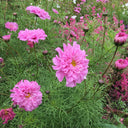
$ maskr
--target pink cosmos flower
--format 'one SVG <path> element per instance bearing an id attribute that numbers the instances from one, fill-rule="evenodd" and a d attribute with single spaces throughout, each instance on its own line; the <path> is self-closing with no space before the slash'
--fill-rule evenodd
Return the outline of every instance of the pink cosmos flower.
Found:
<path id="1" fill-rule="evenodd" d="M 128 60 L 126 59 L 120 59 L 115 62 L 115 67 L 119 69 L 123 69 L 127 67 L 128 65 Z"/>
<path id="2" fill-rule="evenodd" d="M 56 9 L 52 9 L 53 12 L 57 14 L 59 14 L 59 13 Z"/>
<path id="3" fill-rule="evenodd" d="M 120 33 L 117 33 L 114 39 L 114 41 L 116 45 L 123 45 L 126 41 L 128 37 L 128 35 L 127 34 L 123 32 L 118 32 Z"/>
<path id="4" fill-rule="evenodd" d="M 12 108 L 7 108 L 9 109 L 1 109 L 0 112 L 0 118 L 2 118 L 2 120 L 6 120 L 2 123 L 4 124 L 8 123 L 8 120 L 13 120 L 13 118 L 14 118 L 16 114 L 14 113 Z"/>
<path id="5" fill-rule="evenodd" d="M 34 43 L 38 43 L 38 40 L 46 40 L 44 39 L 48 36 L 44 33 L 46 32 L 42 29 L 40 29 L 34 30 L 36 29 L 32 30 L 24 29 L 26 30 L 21 30 L 18 34 L 18 38 L 23 41 L 34 42 Z"/>
<path id="6" fill-rule="evenodd" d="M 74 41 L 73 44 L 73 46 L 70 45 L 72 44 L 68 44 L 66 47 L 66 44 L 63 44 L 64 51 L 63 51 L 59 48 L 60 47 L 56 48 L 56 50 L 59 54 L 59 56 L 55 55 L 57 56 L 53 58 L 53 62 L 55 66 L 52 67 L 54 68 L 52 69 L 57 70 L 56 75 L 56 76 L 60 82 L 62 81 L 65 76 L 66 80 L 66 86 L 69 87 L 75 87 L 76 85 L 76 83 L 81 83 L 85 78 L 86 80 L 86 78 L 88 71 L 88 66 L 89 60 L 87 59 L 86 58 L 87 55 L 86 55 L 85 51 L 80 49 L 80 45 L 76 44 L 78 43 Z"/>
<path id="7" fill-rule="evenodd" d="M 11 36 L 11 34 L 7 35 L 2 36 L 3 40 L 8 41 L 10 40 Z"/>
<path id="8" fill-rule="evenodd" d="M 1 56 L 0 58 L 0 63 L 1 65 L 4 61 L 4 60 Z"/>
<path id="9" fill-rule="evenodd" d="M 75 7 L 74 10 L 75 12 L 80 13 L 81 9 L 80 7 Z"/>
<path id="10" fill-rule="evenodd" d="M 10 29 L 10 31 L 17 31 L 18 27 L 18 24 L 15 22 L 6 22 L 5 24 L 5 28 Z"/>
<path id="11" fill-rule="evenodd" d="M 49 19 L 50 21 L 51 17 L 48 12 L 45 11 L 45 10 L 35 6 L 29 6 L 25 9 L 28 11 L 30 11 L 30 13 L 33 13 L 39 17 L 41 18 L 39 19 L 44 19 L 42 20 Z"/>
<path id="12" fill-rule="evenodd" d="M 9 96 L 11 97 L 13 102 L 15 105 L 19 105 L 19 107 L 25 109 L 25 111 L 31 111 L 37 108 L 42 102 L 42 94 L 40 90 L 40 87 L 36 81 L 32 81 L 30 82 L 27 80 L 20 80 L 22 81 L 18 82 L 12 90 L 9 90 L 13 93 Z"/>

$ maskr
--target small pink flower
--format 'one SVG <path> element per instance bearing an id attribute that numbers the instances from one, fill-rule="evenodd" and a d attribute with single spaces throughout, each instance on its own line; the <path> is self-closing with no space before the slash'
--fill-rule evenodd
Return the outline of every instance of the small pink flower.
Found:
<path id="1" fill-rule="evenodd" d="M 27 46 L 28 44 L 30 48 L 33 48 L 34 47 L 34 43 L 30 41 L 28 41 Z"/>
<path id="2" fill-rule="evenodd" d="M 4 60 L 1 56 L 0 58 L 0 63 L 1 65 L 4 61 Z"/>
<path id="3" fill-rule="evenodd" d="M 7 35 L 2 36 L 3 40 L 8 41 L 10 40 L 11 34 Z"/>
<path id="4" fill-rule="evenodd" d="M 8 120 L 13 120 L 13 118 L 14 118 L 16 114 L 14 113 L 12 108 L 7 108 L 9 109 L 1 109 L 0 112 L 0 118 L 2 118 L 2 120 L 6 120 L 2 123 L 4 124 L 7 124 L 8 122 Z"/>
<path id="5" fill-rule="evenodd" d="M 18 34 L 18 38 L 23 41 L 34 42 L 34 43 L 38 43 L 39 40 L 46 40 L 44 39 L 48 36 L 44 33 L 46 32 L 42 29 L 31 30 L 25 29 L 26 30 L 21 30 Z"/>
<path id="6" fill-rule="evenodd" d="M 40 87 L 36 81 L 32 81 L 30 82 L 27 80 L 20 80 L 22 81 L 18 82 L 12 90 L 9 90 L 12 92 L 10 96 L 11 97 L 13 102 L 15 105 L 19 105 L 19 107 L 25 109 L 25 111 L 31 111 L 37 108 L 42 102 L 42 94 L 40 90 Z"/>
<path id="7" fill-rule="evenodd" d="M 124 59 L 120 59 L 115 62 L 115 67 L 119 69 L 123 69 L 127 67 L 128 65 L 128 60 Z"/>
<path id="8" fill-rule="evenodd" d="M 124 118 L 120 118 L 121 125 L 122 123 L 123 125 Z"/>
<path id="9" fill-rule="evenodd" d="M 50 21 L 51 17 L 48 12 L 45 11 L 45 10 L 35 6 L 29 6 L 25 9 L 28 11 L 30 11 L 30 13 L 33 13 L 39 17 L 41 18 L 39 19 L 44 19 L 42 20 L 49 19 Z"/>
<path id="10" fill-rule="evenodd" d="M 6 22 L 5 24 L 5 28 L 10 29 L 10 31 L 17 31 L 18 27 L 18 24 L 15 22 Z"/>
<path id="11" fill-rule="evenodd" d="M 57 10 L 56 9 L 52 9 L 53 12 L 57 14 L 59 14 Z"/>
<path id="12" fill-rule="evenodd" d="M 75 7 L 74 10 L 75 12 L 80 13 L 81 9 L 80 7 Z"/>
<path id="13" fill-rule="evenodd" d="M 117 33 L 114 39 L 115 45 L 119 45 L 117 46 L 123 45 L 126 41 L 128 37 L 128 35 L 127 34 L 123 32 L 118 32 L 120 33 Z"/>
<path id="14" fill-rule="evenodd" d="M 59 48 L 60 47 L 56 48 L 56 50 L 59 54 L 59 56 L 55 55 L 57 56 L 53 58 L 53 62 L 55 66 L 52 67 L 54 68 L 52 69 L 57 70 L 56 75 L 56 76 L 60 82 L 62 81 L 65 76 L 66 80 L 66 86 L 69 87 L 75 87 L 76 85 L 76 83 L 81 83 L 85 78 L 86 80 L 86 78 L 88 71 L 88 66 L 89 60 L 87 59 L 86 58 L 87 55 L 86 55 L 85 51 L 80 49 L 80 45 L 79 45 L 74 41 L 72 47 L 69 43 L 66 47 L 66 44 L 63 44 L 64 51 L 63 51 Z"/>

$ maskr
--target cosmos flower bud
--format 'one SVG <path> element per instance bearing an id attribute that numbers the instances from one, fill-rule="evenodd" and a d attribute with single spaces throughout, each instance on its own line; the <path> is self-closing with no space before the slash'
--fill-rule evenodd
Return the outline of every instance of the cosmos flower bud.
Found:
<path id="1" fill-rule="evenodd" d="M 128 35 L 127 34 L 123 32 L 118 32 L 120 33 L 117 33 L 114 39 L 114 42 L 116 46 L 119 46 L 123 45 L 126 41 L 128 37 Z"/>
<path id="2" fill-rule="evenodd" d="M 9 41 L 11 37 L 11 34 L 7 35 L 2 36 L 2 37 L 4 41 Z"/>
<path id="3" fill-rule="evenodd" d="M 46 51 L 45 49 L 42 53 L 44 54 L 42 55 L 47 55 L 48 53 L 47 49 Z"/>

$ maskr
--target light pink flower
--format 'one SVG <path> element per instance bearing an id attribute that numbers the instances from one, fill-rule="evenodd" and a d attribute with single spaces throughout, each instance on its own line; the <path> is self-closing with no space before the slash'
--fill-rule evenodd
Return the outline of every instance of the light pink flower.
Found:
<path id="1" fill-rule="evenodd" d="M 128 60 L 126 59 L 120 59 L 115 62 L 115 67 L 119 69 L 123 69 L 127 67 L 128 65 Z"/>
<path id="2" fill-rule="evenodd" d="M 9 109 L 1 109 L 0 112 L 0 118 L 2 118 L 2 120 L 6 120 L 2 123 L 4 124 L 8 123 L 8 120 L 13 120 L 13 118 L 14 118 L 16 114 L 14 113 L 12 108 L 7 108 Z"/>
<path id="3" fill-rule="evenodd" d="M 56 9 L 52 9 L 53 12 L 57 14 L 59 14 L 59 13 Z"/>
<path id="4" fill-rule="evenodd" d="M 15 22 L 6 22 L 5 24 L 5 28 L 10 29 L 10 31 L 17 31 L 18 27 L 18 24 Z"/>
<path id="5" fill-rule="evenodd" d="M 42 94 L 40 90 L 40 87 L 36 81 L 31 81 L 31 82 L 27 80 L 20 80 L 22 81 L 18 82 L 12 90 L 9 90 L 13 93 L 10 96 L 15 105 L 19 105 L 19 107 L 25 109 L 25 111 L 31 111 L 37 108 L 42 102 Z"/>
<path id="6" fill-rule="evenodd" d="M 124 118 L 120 118 L 121 125 L 122 123 L 123 125 Z"/>
<path id="7" fill-rule="evenodd" d="M 7 35 L 2 36 L 3 40 L 8 41 L 10 40 L 11 36 L 11 34 Z"/>
<path id="8" fill-rule="evenodd" d="M 34 42 L 34 43 L 38 43 L 39 40 L 46 40 L 44 39 L 48 36 L 44 33 L 46 32 L 42 29 L 40 29 L 34 30 L 36 29 L 32 30 L 24 29 L 26 30 L 21 30 L 18 34 L 18 38 L 23 41 Z"/>
<path id="9" fill-rule="evenodd" d="M 33 13 L 39 17 L 41 18 L 39 19 L 44 19 L 42 20 L 49 19 L 50 21 L 51 17 L 48 12 L 45 11 L 45 10 L 35 6 L 29 6 L 25 9 L 28 11 L 30 11 L 30 13 Z"/>
<path id="10" fill-rule="evenodd" d="M 79 45 L 74 41 L 72 47 L 69 43 L 66 47 L 66 44 L 63 44 L 64 51 L 63 51 L 59 48 L 60 47 L 56 48 L 56 50 L 59 54 L 59 56 L 55 55 L 57 56 L 53 58 L 53 62 L 55 66 L 52 67 L 54 68 L 52 69 L 57 70 L 56 75 L 56 76 L 60 82 L 62 81 L 65 76 L 66 80 L 66 86 L 69 87 L 75 87 L 76 85 L 76 83 L 81 83 L 85 78 L 86 80 L 86 78 L 88 71 L 88 66 L 89 60 L 87 59 L 86 58 L 87 55 L 86 55 L 85 51 L 80 49 L 80 45 Z"/>
<path id="11" fill-rule="evenodd" d="M 117 45 L 121 45 L 125 43 L 128 37 L 128 35 L 127 34 L 123 32 L 118 32 L 120 33 L 117 33 L 114 39 L 115 44 Z"/>

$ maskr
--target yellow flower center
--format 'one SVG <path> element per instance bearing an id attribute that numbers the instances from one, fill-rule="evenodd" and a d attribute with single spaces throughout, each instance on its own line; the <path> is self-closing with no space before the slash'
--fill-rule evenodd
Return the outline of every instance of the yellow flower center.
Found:
<path id="1" fill-rule="evenodd" d="M 73 59 L 71 63 L 75 68 L 76 64 L 76 63 Z"/>
<path id="2" fill-rule="evenodd" d="M 28 98 L 31 96 L 29 92 L 25 97 Z"/>
<path id="3" fill-rule="evenodd" d="M 6 110 L 4 110 L 6 116 L 8 113 L 8 111 Z"/>

